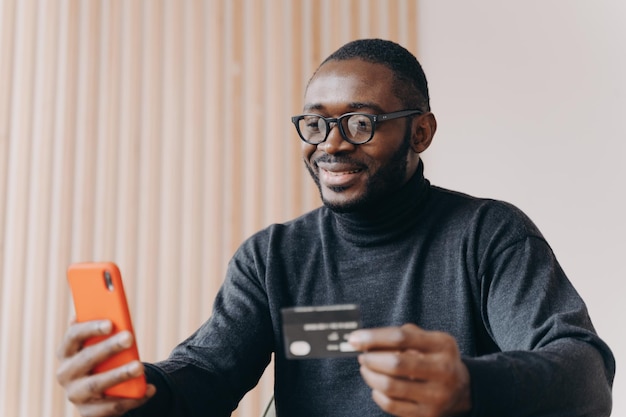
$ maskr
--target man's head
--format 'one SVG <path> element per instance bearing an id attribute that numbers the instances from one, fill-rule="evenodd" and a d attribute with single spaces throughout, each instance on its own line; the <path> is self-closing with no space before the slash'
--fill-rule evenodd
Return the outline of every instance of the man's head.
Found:
<path id="1" fill-rule="evenodd" d="M 318 69 L 328 62 L 335 60 L 340 61 L 344 60 L 357 59 L 372 63 L 384 65 L 392 71 L 394 78 L 393 89 L 392 93 L 401 99 L 405 108 L 419 109 L 425 112 L 430 111 L 429 94 L 427 80 L 422 68 L 415 56 L 402 46 L 391 41 L 379 39 L 362 39 L 349 42 L 327 57 L 318 68 Z"/>
<path id="2" fill-rule="evenodd" d="M 419 63 L 411 53 L 393 42 L 372 39 L 350 42 L 329 56 L 318 68 L 309 82 L 305 95 L 304 113 L 318 115 L 328 119 L 337 118 L 347 113 L 364 113 L 374 115 L 382 115 L 403 110 L 419 110 L 421 114 L 413 114 L 373 124 L 374 134 L 370 141 L 357 145 L 343 135 L 333 120 L 327 125 L 330 129 L 325 140 L 315 145 L 304 143 L 303 155 L 306 166 L 319 188 L 324 204 L 337 211 L 351 211 L 364 209 L 382 199 L 402 186 L 416 171 L 419 161 L 419 154 L 428 147 L 436 128 L 436 121 L 430 110 L 426 79 Z M 299 122 L 302 129 L 317 128 L 320 123 L 310 124 L 307 118 Z M 359 122 L 353 126 L 343 125 L 344 133 L 351 129 L 365 129 L 365 125 Z M 322 120 L 321 127 L 327 126 Z"/>

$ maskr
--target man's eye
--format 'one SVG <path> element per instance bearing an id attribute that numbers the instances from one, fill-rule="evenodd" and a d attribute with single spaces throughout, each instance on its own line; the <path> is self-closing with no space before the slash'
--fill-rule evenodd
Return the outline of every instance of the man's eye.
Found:
<path id="1" fill-rule="evenodd" d="M 356 127 L 360 130 L 364 130 L 369 129 L 369 123 L 365 121 L 361 120 L 356 123 Z"/>
<path id="2" fill-rule="evenodd" d="M 356 135 L 360 133 L 369 133 L 372 127 L 371 122 L 368 117 L 358 116 L 352 116 L 348 121 L 348 131 L 352 136 Z"/>
<path id="3" fill-rule="evenodd" d="M 304 119 L 304 123 L 307 130 L 312 131 L 318 131 L 320 130 L 319 123 L 320 118 L 310 118 L 308 119 Z"/>

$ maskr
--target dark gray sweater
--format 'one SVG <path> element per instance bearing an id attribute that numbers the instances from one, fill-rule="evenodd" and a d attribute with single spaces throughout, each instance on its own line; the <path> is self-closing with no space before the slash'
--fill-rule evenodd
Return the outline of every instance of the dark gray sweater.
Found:
<path id="1" fill-rule="evenodd" d="M 228 416 L 246 392 L 255 385 L 275 353 L 275 396 L 278 416 L 385 416 L 371 399 L 371 394 L 360 375 L 356 358 L 332 359 L 286 360 L 282 340 L 280 311 L 281 307 L 355 303 L 361 306 L 363 327 L 393 326 L 410 322 L 430 330 L 446 331 L 455 337 L 470 373 L 474 416 L 609 416 L 611 405 L 611 387 L 616 363 L 609 349 L 595 333 L 584 304 L 558 264 L 551 249 L 533 223 L 521 211 L 506 203 L 473 197 L 432 186 L 424 179 L 421 166 L 414 178 L 386 201 L 364 213 L 338 214 L 322 207 L 287 223 L 269 226 L 243 243 L 230 262 L 227 276 L 215 302 L 213 316 L 193 335 L 176 348 L 168 360 L 148 367 L 148 379 L 158 387 L 157 397 L 131 415 L 162 416 Z"/>

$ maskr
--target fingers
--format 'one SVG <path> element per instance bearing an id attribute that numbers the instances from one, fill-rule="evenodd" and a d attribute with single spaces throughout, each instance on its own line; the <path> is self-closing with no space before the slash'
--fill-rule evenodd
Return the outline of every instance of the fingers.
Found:
<path id="1" fill-rule="evenodd" d="M 411 373 L 420 373 L 417 369 L 405 370 L 400 368 L 401 360 L 394 362 L 397 372 L 388 369 L 383 366 L 389 359 L 384 357 L 380 362 L 380 353 L 365 354 L 370 360 L 372 355 L 379 355 L 371 362 L 376 364 L 372 366 L 360 358 L 361 365 L 360 372 L 365 382 L 372 390 L 372 396 L 374 400 L 383 411 L 396 416 L 446 416 L 471 410 L 470 386 L 469 375 L 460 361 L 448 361 L 443 373 L 433 372 L 431 376 L 417 379 L 405 376 Z"/>
<path id="2" fill-rule="evenodd" d="M 105 398 L 101 400 L 83 404 L 77 407 L 81 416 L 86 417 L 117 417 L 123 415 L 129 411 L 142 405 L 150 399 L 156 392 L 154 385 L 147 385 L 146 395 L 143 398 L 137 399 Z"/>
<path id="3" fill-rule="evenodd" d="M 392 376 L 400 377 L 411 380 L 425 380 L 435 378 L 452 372 L 447 356 L 439 353 L 433 354 L 426 354 L 412 349 L 401 351 L 375 351 L 359 355 L 359 361 L 361 365 L 365 366 L 374 371 Z"/>
<path id="4" fill-rule="evenodd" d="M 443 408 L 448 398 L 447 391 L 444 386 L 435 381 L 425 380 L 416 381 L 394 377 L 379 373 L 363 365 L 360 370 L 365 381 L 372 390 L 385 397 L 384 403 L 395 402 L 405 402 L 424 405 L 428 404 L 434 408 Z M 383 397 L 378 398 L 383 401 Z M 390 406 L 387 403 L 386 407 Z"/>
<path id="5" fill-rule="evenodd" d="M 69 327 L 60 346 L 57 351 L 57 357 L 61 359 L 72 356 L 80 350 L 87 339 L 94 337 L 108 335 L 112 330 L 112 323 L 106 319 L 101 321 L 92 321 L 80 323 L 72 323 Z"/>
<path id="6" fill-rule="evenodd" d="M 349 341 L 358 350 L 366 352 L 359 356 L 359 362 L 374 371 L 392 376 L 414 380 L 439 379 L 445 380 L 455 371 L 453 364 L 461 360 L 455 339 L 448 334 L 441 332 L 426 331 L 412 324 L 407 324 L 400 327 L 392 327 L 357 330 L 350 335 Z"/>
<path id="7" fill-rule="evenodd" d="M 96 400 L 105 399 L 104 391 L 109 388 L 127 380 L 137 377 L 143 374 L 144 370 L 143 364 L 137 361 L 133 361 L 120 367 L 113 369 L 109 371 L 88 376 L 81 379 L 76 379 L 66 387 L 68 399 L 73 403 L 78 404 L 90 402 Z"/>
<path id="8" fill-rule="evenodd" d="M 65 346 L 60 348 L 60 356 L 61 362 L 57 372 L 57 379 L 63 386 L 68 381 L 89 374 L 95 366 L 117 353 L 132 346 L 133 340 L 131 332 L 124 331 L 117 334 L 96 344 L 81 349 L 76 352 L 73 348 L 78 344 L 76 340 L 84 340 L 83 335 L 73 337 L 69 336 L 70 342 Z M 73 331 L 78 333 L 82 331 L 80 328 Z M 72 327 L 67 333 L 72 333 Z M 85 333 L 92 334 L 89 330 Z"/>
<path id="9" fill-rule="evenodd" d="M 134 342 L 131 332 L 126 331 L 107 337 L 112 331 L 112 323 L 108 321 L 91 321 L 82 323 L 74 323 L 70 325 L 62 342 L 57 351 L 60 364 L 57 370 L 57 380 L 63 386 L 70 401 L 75 404 L 79 411 L 81 416 L 88 417 L 120 416 L 144 403 L 155 394 L 156 390 L 153 385 L 148 385 L 145 396 L 140 399 L 132 399 L 109 397 L 105 395 L 105 390 L 120 383 L 144 374 L 144 365 L 138 361 L 134 361 L 105 372 L 93 373 L 94 368 L 107 359 L 132 346 Z"/>
<path id="10" fill-rule="evenodd" d="M 379 391 L 374 390 L 372 393 L 372 397 L 375 403 L 384 411 L 389 414 L 402 417 L 429 416 L 440 416 L 434 408 L 429 405 L 395 399 L 396 398 L 391 398 Z"/>
<path id="11" fill-rule="evenodd" d="M 365 352 L 359 355 L 360 371 L 365 381 L 372 389 L 372 396 L 381 409 L 396 416 L 439 416 L 468 411 L 471 407 L 469 372 L 461 360 L 456 340 L 450 335 L 442 332 L 426 331 L 412 324 L 407 324 L 400 327 L 394 327 L 358 330 L 351 334 L 349 341 L 356 349 Z"/>
<path id="12" fill-rule="evenodd" d="M 453 338 L 447 334 L 442 332 L 426 331 L 413 324 L 406 324 L 400 327 L 390 327 L 370 329 L 362 329 L 352 332 L 349 338 L 349 342 L 358 350 L 363 351 L 384 350 L 413 349 L 423 352 L 434 352 L 446 348 L 454 348 L 456 344 Z"/>

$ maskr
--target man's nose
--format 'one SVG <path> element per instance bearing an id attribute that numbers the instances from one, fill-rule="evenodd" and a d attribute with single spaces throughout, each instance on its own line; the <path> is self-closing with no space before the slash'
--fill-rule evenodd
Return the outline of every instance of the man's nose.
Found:
<path id="1" fill-rule="evenodd" d="M 337 123 L 332 123 L 329 127 L 330 130 L 327 138 L 325 141 L 318 145 L 318 148 L 329 154 L 333 154 L 353 150 L 355 146 L 344 139 L 342 135 L 339 127 Z"/>

